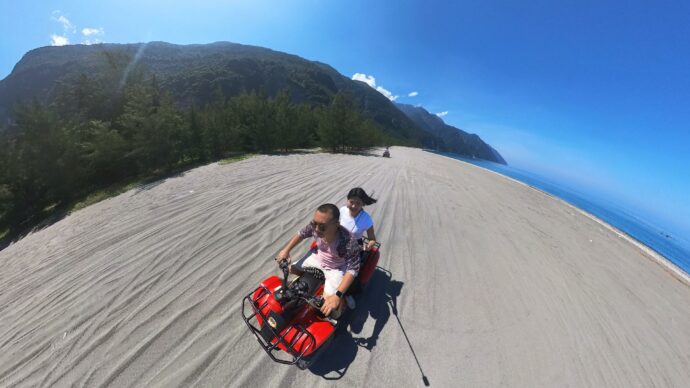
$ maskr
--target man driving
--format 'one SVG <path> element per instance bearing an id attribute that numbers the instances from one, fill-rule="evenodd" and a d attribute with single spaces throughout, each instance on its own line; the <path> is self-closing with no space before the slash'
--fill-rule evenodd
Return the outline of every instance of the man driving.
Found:
<path id="1" fill-rule="evenodd" d="M 290 260 L 290 251 L 304 239 L 312 237 L 316 240 L 318 251 L 292 264 L 290 269 L 292 273 L 301 274 L 304 267 L 314 267 L 323 271 L 325 278 L 324 291 L 323 296 L 325 300 L 320 312 L 337 320 L 342 312 L 341 302 L 345 293 L 353 282 L 358 273 L 360 265 L 359 255 L 360 247 L 353 235 L 345 228 L 339 224 L 340 213 L 338 207 L 332 204 L 323 204 L 317 208 L 311 222 L 297 233 L 277 255 L 276 260 Z"/>

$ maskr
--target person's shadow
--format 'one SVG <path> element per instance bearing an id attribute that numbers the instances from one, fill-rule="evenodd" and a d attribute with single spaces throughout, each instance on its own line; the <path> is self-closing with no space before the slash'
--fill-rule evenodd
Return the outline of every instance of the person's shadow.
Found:
<path id="1" fill-rule="evenodd" d="M 429 385 L 428 379 L 423 372 L 403 327 L 397 315 L 397 298 L 400 294 L 404 283 L 393 279 L 391 272 L 378 266 L 367 286 L 356 299 L 356 308 L 345 317 L 347 322 L 339 326 L 338 331 L 329 349 L 325 349 L 324 354 L 308 369 L 313 373 L 329 380 L 338 380 L 344 376 L 349 366 L 353 362 L 360 347 L 370 351 L 375 347 L 380 334 L 390 318 L 392 312 L 398 321 L 418 365 L 425 385 Z M 354 337 L 353 334 L 360 334 L 369 315 L 375 320 L 374 328 L 370 337 Z"/>

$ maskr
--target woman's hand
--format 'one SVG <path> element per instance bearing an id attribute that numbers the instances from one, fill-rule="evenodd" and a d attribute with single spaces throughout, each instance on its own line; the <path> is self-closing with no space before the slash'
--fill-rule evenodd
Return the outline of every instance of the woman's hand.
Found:
<path id="1" fill-rule="evenodd" d="M 368 251 L 372 249 L 375 246 L 376 242 L 375 240 L 369 240 L 365 248 L 366 251 Z"/>
<path id="2" fill-rule="evenodd" d="M 331 313 L 332 311 L 336 310 L 339 306 L 341 299 L 336 295 L 332 295 L 325 297 L 324 302 L 324 303 L 321 308 L 321 312 L 326 316 L 328 317 Z"/>

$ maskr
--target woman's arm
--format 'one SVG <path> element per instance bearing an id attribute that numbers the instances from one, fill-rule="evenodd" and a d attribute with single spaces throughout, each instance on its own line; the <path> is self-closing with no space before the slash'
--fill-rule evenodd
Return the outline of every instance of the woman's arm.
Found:
<path id="1" fill-rule="evenodd" d="M 367 245 L 366 250 L 369 250 L 375 245 L 376 241 L 376 240 L 374 228 L 373 226 L 366 230 L 368 240 L 369 240 Z"/>

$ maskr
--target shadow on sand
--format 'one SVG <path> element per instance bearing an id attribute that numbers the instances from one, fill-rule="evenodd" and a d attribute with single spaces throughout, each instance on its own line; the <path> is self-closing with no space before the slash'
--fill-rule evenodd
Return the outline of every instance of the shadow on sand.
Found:
<path id="1" fill-rule="evenodd" d="M 182 172 L 177 172 L 166 175 L 162 177 L 152 177 L 144 180 L 139 183 L 135 188 L 134 195 L 136 195 L 142 192 L 150 190 L 164 183 L 169 179 L 174 178 L 183 177 L 187 171 L 180 171 Z"/>
<path id="2" fill-rule="evenodd" d="M 429 387 L 429 382 L 421 366 L 398 315 L 397 298 L 401 293 L 403 282 L 392 279 L 392 273 L 381 267 L 377 267 L 366 289 L 357 299 L 357 306 L 355 310 L 349 313 L 345 319 L 349 320 L 349 325 L 341 325 L 330 347 L 309 369 L 313 373 L 322 377 L 327 380 L 339 380 L 345 375 L 349 366 L 354 360 L 359 349 L 362 348 L 370 351 L 376 346 L 379 336 L 392 314 L 396 319 L 406 339 L 420 371 L 424 385 Z M 354 335 L 361 333 L 364 324 L 370 315 L 375 321 L 374 328 L 370 337 L 355 337 Z"/>
<path id="3" fill-rule="evenodd" d="M 377 149 L 364 149 L 362 150 L 351 150 L 347 152 L 347 154 L 363 156 L 374 157 L 382 157 L 382 152 Z"/>

